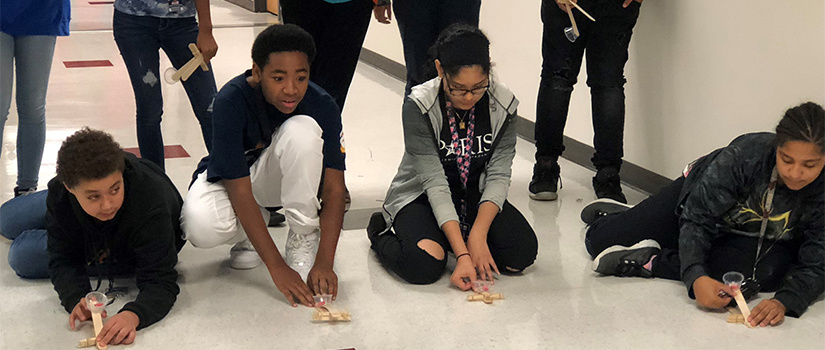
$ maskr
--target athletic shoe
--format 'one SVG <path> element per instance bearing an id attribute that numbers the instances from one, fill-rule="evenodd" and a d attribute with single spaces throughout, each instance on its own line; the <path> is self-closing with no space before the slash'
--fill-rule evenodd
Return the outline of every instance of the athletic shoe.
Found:
<path id="1" fill-rule="evenodd" d="M 632 206 L 607 198 L 593 200 L 583 208 L 580 215 L 582 221 L 589 225 L 590 225 L 598 219 L 605 216 L 626 211 L 632 207 Z"/>
<path id="2" fill-rule="evenodd" d="M 561 187 L 560 168 L 556 160 L 545 159 L 539 159 L 534 166 L 532 179 L 529 185 L 529 198 L 542 201 L 555 201 L 558 197 L 557 191 Z"/>
<path id="3" fill-rule="evenodd" d="M 262 264 L 262 261 L 260 257 L 249 240 L 248 239 L 237 243 L 230 249 L 230 266 L 234 269 L 246 270 L 254 268 Z"/>
<path id="4" fill-rule="evenodd" d="M 592 267 L 594 271 L 604 275 L 613 275 L 621 277 L 629 277 L 633 276 L 649 278 L 653 277 L 652 271 L 644 268 L 644 265 L 648 263 L 653 255 L 658 255 L 661 251 L 659 244 L 655 240 L 648 239 L 640 242 L 630 247 L 617 245 L 607 248 L 594 259 Z"/>
<path id="5" fill-rule="evenodd" d="M 35 193 L 36 191 L 36 187 L 34 188 L 28 188 L 22 189 L 18 187 L 14 187 L 14 197 L 17 197 Z"/>
<path id="6" fill-rule="evenodd" d="M 286 244 L 285 255 L 287 264 L 294 270 L 300 274 L 303 280 L 306 280 L 308 274 L 312 267 L 313 267 L 318 248 L 320 237 L 320 231 L 316 230 L 309 234 L 303 235 L 295 233 L 291 228 L 288 233 Z"/>
<path id="7" fill-rule="evenodd" d="M 621 181 L 618 169 L 614 167 L 606 167 L 598 170 L 597 174 L 593 177 L 592 182 L 597 198 L 608 198 L 623 203 L 627 203 L 626 198 L 621 189 Z"/>

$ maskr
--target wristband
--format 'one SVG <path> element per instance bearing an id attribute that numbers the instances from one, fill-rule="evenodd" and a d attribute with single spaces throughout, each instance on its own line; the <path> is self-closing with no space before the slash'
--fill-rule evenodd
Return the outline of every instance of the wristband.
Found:
<path id="1" fill-rule="evenodd" d="M 468 256 L 471 255 L 467 252 L 461 254 L 457 256 L 456 255 L 456 260 L 457 262 L 459 258 L 466 255 Z"/>

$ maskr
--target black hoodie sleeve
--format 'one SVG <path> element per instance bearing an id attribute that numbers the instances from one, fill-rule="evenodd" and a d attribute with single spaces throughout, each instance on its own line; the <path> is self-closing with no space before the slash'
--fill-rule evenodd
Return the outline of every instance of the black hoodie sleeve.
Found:
<path id="1" fill-rule="evenodd" d="M 802 230 L 802 242 L 798 252 L 797 262 L 786 277 L 780 290 L 775 294 L 774 298 L 782 303 L 786 308 L 786 316 L 799 317 L 805 312 L 809 305 L 815 301 L 825 290 L 825 214 L 820 210 L 813 210 L 811 214 L 811 218 L 804 221 L 809 224 Z M 821 206 L 822 202 L 814 204 Z"/>
<path id="2" fill-rule="evenodd" d="M 136 282 L 139 292 L 135 301 L 127 303 L 120 311 L 133 311 L 139 318 L 138 330 L 153 324 L 167 315 L 175 302 L 179 291 L 175 266 L 177 262 L 177 251 L 175 243 L 175 237 L 176 233 L 172 225 L 171 214 L 168 210 L 160 208 L 146 214 L 145 225 L 135 228 L 130 239 L 129 244 L 135 255 L 135 262 Z"/>
<path id="3" fill-rule="evenodd" d="M 67 312 L 71 312 L 76 305 L 91 289 L 86 264 L 83 238 L 79 225 L 74 225 L 74 218 L 65 189 L 50 187 L 47 202 L 47 249 L 49 257 L 49 275 L 55 290 L 58 294 L 61 304 Z"/>
<path id="4" fill-rule="evenodd" d="M 707 275 L 705 264 L 712 240 L 718 236 L 719 232 L 716 225 L 727 211 L 736 205 L 738 195 L 743 192 L 749 177 L 744 170 L 753 168 L 753 164 L 749 164 L 751 160 L 744 158 L 740 148 L 736 146 L 728 146 L 716 156 L 692 188 L 686 199 L 680 219 L 679 254 L 681 263 L 681 272 L 682 280 L 688 289 L 689 295 L 693 296 L 692 286 L 696 279 Z"/>

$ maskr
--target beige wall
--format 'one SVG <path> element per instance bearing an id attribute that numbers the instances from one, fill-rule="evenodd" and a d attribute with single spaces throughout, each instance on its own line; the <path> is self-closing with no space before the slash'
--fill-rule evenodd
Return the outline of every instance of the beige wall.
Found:
<path id="1" fill-rule="evenodd" d="M 825 104 L 825 0 L 795 0 L 778 3 L 766 0 L 647 0 L 643 5 L 630 47 L 630 59 L 626 68 L 627 121 L 625 131 L 625 159 L 667 177 L 675 177 L 687 162 L 715 148 L 722 146 L 741 133 L 772 129 L 786 108 L 807 100 Z M 540 0 L 482 0 L 481 26 L 491 38 L 491 53 L 497 73 L 521 100 L 520 114 L 528 119 L 535 120 L 535 103 L 541 63 L 540 51 L 542 26 L 539 16 Z M 589 93 L 583 71 L 572 97 L 569 120 L 564 134 L 592 146 Z M 381 25 L 373 20 L 364 46 L 403 64 L 403 55 L 396 25 Z"/>

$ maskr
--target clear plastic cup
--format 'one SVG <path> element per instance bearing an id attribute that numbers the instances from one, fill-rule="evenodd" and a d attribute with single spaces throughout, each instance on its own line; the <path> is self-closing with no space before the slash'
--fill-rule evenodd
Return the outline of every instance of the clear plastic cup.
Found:
<path id="1" fill-rule="evenodd" d="M 173 84 L 177 83 L 178 80 L 173 79 L 174 74 L 178 72 L 177 71 L 174 67 L 170 67 L 165 70 L 163 75 L 164 81 L 168 84 Z"/>
<path id="2" fill-rule="evenodd" d="M 493 282 L 479 279 L 474 281 L 474 290 L 478 292 L 489 292 Z"/>
<path id="3" fill-rule="evenodd" d="M 100 292 L 90 292 L 85 297 L 89 310 L 93 313 L 99 313 L 103 312 L 108 302 L 106 295 Z"/>
<path id="4" fill-rule="evenodd" d="M 745 280 L 744 275 L 739 272 L 733 271 L 724 274 L 722 278 L 724 283 L 734 289 L 738 289 Z"/>
<path id="5" fill-rule="evenodd" d="M 564 28 L 564 34 L 566 37 L 571 43 L 576 41 L 579 36 L 577 35 L 576 34 L 572 26 L 570 27 L 568 27 Z"/>
<path id="6" fill-rule="evenodd" d="M 314 296 L 315 306 L 318 307 L 325 306 L 331 302 L 333 297 L 329 294 L 319 294 L 321 295 L 316 295 Z"/>

